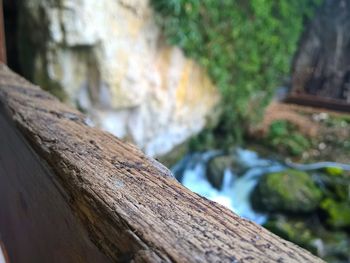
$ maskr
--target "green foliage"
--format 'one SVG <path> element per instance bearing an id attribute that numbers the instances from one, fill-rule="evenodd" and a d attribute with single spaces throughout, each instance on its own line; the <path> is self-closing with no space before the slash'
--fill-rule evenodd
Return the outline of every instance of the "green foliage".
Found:
<path id="1" fill-rule="evenodd" d="M 248 1 L 234 0 L 151 0 L 153 5 L 158 14 L 156 19 L 162 27 L 169 42 L 182 48 L 187 55 L 195 59 L 208 70 L 209 74 L 222 92 L 223 108 L 221 119 L 216 134 L 220 136 L 225 136 L 226 141 L 232 139 L 236 141 L 242 137 L 242 130 L 258 120 L 274 89 L 285 75 L 289 72 L 292 56 L 296 49 L 297 42 L 302 31 L 305 18 L 310 17 L 314 9 L 321 0 L 252 0 Z"/>
<path id="2" fill-rule="evenodd" d="M 311 147 L 311 143 L 306 137 L 299 133 L 295 127 L 289 122 L 284 120 L 275 121 L 271 124 L 266 140 L 266 144 L 273 146 L 276 150 L 280 151 L 285 152 L 292 155 L 300 155 Z"/>
<path id="3" fill-rule="evenodd" d="M 330 231 L 322 225 L 318 219 L 309 215 L 306 217 L 302 217 L 282 216 L 280 215 L 270 220 L 263 226 L 266 228 L 285 239 L 297 244 L 304 248 L 321 257 L 327 262 L 348 262 L 348 258 L 350 258 L 350 253 L 349 246 L 350 242 L 349 237 L 346 231 Z M 319 250 L 318 242 L 314 241 L 322 241 L 324 249 L 322 254 L 317 253 Z"/>
<path id="4" fill-rule="evenodd" d="M 204 129 L 204 130 L 194 137 L 189 140 L 189 150 L 193 152 L 198 151 L 204 151 L 217 148 L 217 141 L 213 134 L 212 130 L 208 129 Z M 226 148 L 224 147 L 219 147 L 222 148 Z"/>
<path id="5" fill-rule="evenodd" d="M 349 227 L 350 225 L 350 206 L 349 202 L 337 202 L 334 200 L 330 199 L 326 199 L 322 201 L 321 206 L 328 214 L 328 224 L 334 227 Z"/>
<path id="6" fill-rule="evenodd" d="M 296 219 L 288 217 L 289 218 L 280 217 L 275 220 L 271 220 L 267 222 L 267 224 L 263 226 L 268 229 L 274 233 L 294 243 L 306 248 L 314 253 L 318 252 L 313 244 L 313 241 L 317 238 L 310 228 L 306 223 L 305 220 L 300 219 Z"/>
<path id="7" fill-rule="evenodd" d="M 333 166 L 329 166 L 331 167 L 327 167 L 324 169 L 327 174 L 334 176 L 342 175 L 344 172 L 344 170 L 342 168 Z"/>

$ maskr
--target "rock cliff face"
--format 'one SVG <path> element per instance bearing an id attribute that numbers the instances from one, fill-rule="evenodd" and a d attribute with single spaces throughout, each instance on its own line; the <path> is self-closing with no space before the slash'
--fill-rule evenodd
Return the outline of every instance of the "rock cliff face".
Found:
<path id="1" fill-rule="evenodd" d="M 200 131 L 205 125 L 207 120 L 219 98 L 217 90 L 200 67 L 192 61 L 186 58 L 179 49 L 166 45 L 161 33 L 154 21 L 152 11 L 147 0 L 101 0 L 97 1 L 81 0 L 34 0 L 23 2 L 20 15 L 21 55 L 25 71 L 37 83 L 50 89 L 60 97 L 87 112 L 96 125 L 118 136 L 132 141 L 152 156 L 165 154 L 175 146 L 183 142 L 190 136 Z"/>
<path id="2" fill-rule="evenodd" d="M 325 0 L 322 6 L 314 18 L 309 25 L 300 43 L 298 52 L 294 60 L 292 81 L 293 91 L 299 93 L 307 93 L 313 95 L 341 100 L 350 103 L 350 36 L 349 32 L 350 24 L 350 0 Z"/>

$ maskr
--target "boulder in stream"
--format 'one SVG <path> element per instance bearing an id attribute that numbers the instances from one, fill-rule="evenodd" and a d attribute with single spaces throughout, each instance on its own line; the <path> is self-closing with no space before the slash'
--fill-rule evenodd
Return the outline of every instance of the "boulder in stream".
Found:
<path id="1" fill-rule="evenodd" d="M 321 204 L 322 209 L 328 214 L 327 223 L 331 226 L 336 228 L 340 228 L 345 227 L 350 228 L 350 203 L 348 202 L 342 201 L 344 202 L 338 202 L 332 199 L 328 198 L 324 200 L 323 200 Z"/>
<path id="2" fill-rule="evenodd" d="M 252 202 L 254 207 L 258 210 L 273 212 L 274 211 L 281 211 L 294 213 L 303 212 L 310 212 L 316 209 L 321 201 L 322 193 L 312 179 L 307 173 L 291 169 L 287 169 L 281 172 L 267 174 L 263 176 L 252 194 Z"/>
<path id="3" fill-rule="evenodd" d="M 322 258 L 327 262 L 349 262 L 350 256 L 350 250 L 348 249 L 350 245 L 350 240 L 346 232 L 342 231 L 330 231 L 322 225 L 316 215 L 305 217 L 286 216 L 279 214 L 265 224 L 264 227 L 284 238 L 303 247 L 318 256 Z"/>
<path id="4" fill-rule="evenodd" d="M 230 169 L 233 163 L 233 159 L 232 156 L 226 155 L 222 155 L 224 156 L 218 156 L 213 158 L 208 162 L 206 172 L 207 177 L 209 182 L 217 189 L 221 189 L 223 182 L 224 173 L 225 169 Z"/>

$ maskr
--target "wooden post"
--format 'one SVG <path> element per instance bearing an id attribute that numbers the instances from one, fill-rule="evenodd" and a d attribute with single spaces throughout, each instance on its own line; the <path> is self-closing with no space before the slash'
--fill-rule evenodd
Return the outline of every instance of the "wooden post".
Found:
<path id="1" fill-rule="evenodd" d="M 156 161 L 146 156 L 134 146 L 125 143 L 110 134 L 88 126 L 83 114 L 61 103 L 57 99 L 13 73 L 5 65 L 0 65 L 0 104 L 3 108 L 0 116 L 4 124 L 0 130 L 1 151 L 0 160 L 0 200 L 5 200 L 0 207 L 0 233 L 7 233 L 3 241 L 13 262 L 85 262 L 86 257 L 91 262 L 112 260 L 116 262 L 317 262 L 323 261 L 307 251 L 271 233 L 262 227 L 240 217 L 221 205 L 210 201 L 190 191 L 174 179 L 169 171 Z M 15 222 L 21 231 L 16 231 Z M 22 253 L 26 254 L 21 258 L 17 256 Z M 42 170 L 39 166 L 47 168 Z"/>
<path id="2" fill-rule="evenodd" d="M 5 65 L 7 62 L 6 53 L 6 49 L 5 32 L 4 20 L 3 5 L 3 0 L 0 0 L 0 62 L 4 63 Z"/>

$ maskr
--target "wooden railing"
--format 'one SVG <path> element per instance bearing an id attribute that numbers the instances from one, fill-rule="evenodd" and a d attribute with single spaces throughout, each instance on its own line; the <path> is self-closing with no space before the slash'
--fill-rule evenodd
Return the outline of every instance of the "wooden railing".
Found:
<path id="1" fill-rule="evenodd" d="M 133 145 L 125 143 L 110 134 L 88 126 L 84 115 L 76 110 L 61 103 L 55 98 L 12 72 L 6 66 L 0 65 L 0 237 L 11 262 L 185 262 L 320 262 L 321 260 L 299 247 L 274 235 L 260 226 L 241 218 L 222 206 L 197 195 L 180 184 L 165 167 L 145 155 Z"/>
<path id="2" fill-rule="evenodd" d="M 4 16 L 3 11 L 3 0 L 0 0 L 0 62 L 5 63 L 6 65 L 7 60 L 6 56 L 6 52 L 5 35 Z"/>

